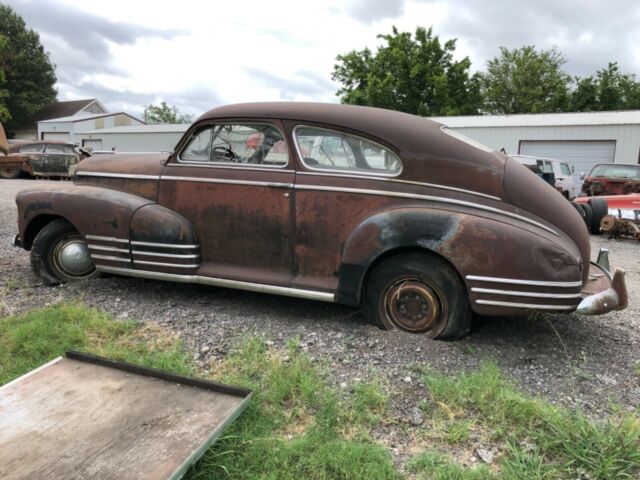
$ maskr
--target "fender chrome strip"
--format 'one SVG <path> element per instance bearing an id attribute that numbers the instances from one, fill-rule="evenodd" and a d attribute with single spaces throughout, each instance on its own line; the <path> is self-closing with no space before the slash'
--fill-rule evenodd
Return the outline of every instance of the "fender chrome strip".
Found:
<path id="1" fill-rule="evenodd" d="M 101 260 L 116 261 L 130 263 L 131 261 L 130 257 L 120 257 L 114 256 L 100 255 L 90 254 L 91 258 L 95 260 Z"/>
<path id="2" fill-rule="evenodd" d="M 461 188 L 452 187 L 444 185 L 391 178 L 366 176 L 367 175 L 354 175 L 333 173 L 313 172 L 304 172 L 302 171 L 295 174 L 299 175 L 322 176 L 339 177 L 353 179 L 360 179 L 389 182 L 427 187 L 440 189 L 473 195 L 491 199 L 498 201 L 502 201 L 502 199 L 495 196 Z"/>
<path id="3" fill-rule="evenodd" d="M 475 303 L 477 304 L 497 306 L 504 307 L 508 307 L 528 309 L 537 310 L 576 310 L 577 305 L 556 305 L 534 304 L 517 303 L 483 300 L 476 300 Z"/>
<path id="4" fill-rule="evenodd" d="M 197 264 L 180 264 L 168 263 L 148 261 L 139 260 L 135 259 L 134 262 L 136 264 L 141 264 L 158 266 L 176 268 L 197 268 L 201 265 Z"/>
<path id="5" fill-rule="evenodd" d="M 132 245 L 144 246 L 155 247 L 161 247 L 173 249 L 194 249 L 199 248 L 199 245 L 193 244 L 173 244 L 157 243 L 151 242 L 135 241 L 131 241 Z"/>
<path id="6" fill-rule="evenodd" d="M 85 239 L 88 240 L 93 240 L 111 242 L 129 243 L 129 239 L 124 239 L 113 237 L 102 236 L 94 235 L 85 235 Z"/>
<path id="7" fill-rule="evenodd" d="M 534 225 L 551 233 L 557 236 L 560 236 L 556 231 L 538 222 L 523 216 L 496 208 L 483 205 L 471 202 L 447 198 L 428 195 L 404 193 L 405 192 L 393 192 L 377 190 L 347 188 L 310 185 L 301 185 L 295 184 L 295 190 L 308 190 L 327 191 L 351 193 L 395 197 L 431 201 L 468 207 L 486 211 L 513 218 Z"/>
<path id="8" fill-rule="evenodd" d="M 218 287 L 225 287 L 257 292 L 264 293 L 278 294 L 286 296 L 329 302 L 334 302 L 335 300 L 333 293 L 262 284 L 194 275 L 182 275 L 166 273 L 97 265 L 96 269 L 103 272 L 156 280 L 171 281 L 183 283 L 191 283 L 200 284 Z"/>
<path id="9" fill-rule="evenodd" d="M 133 250 L 132 253 L 133 255 L 146 256 L 160 257 L 173 258 L 197 258 L 201 255 L 197 254 L 172 254 L 153 252 L 137 250 Z"/>
<path id="10" fill-rule="evenodd" d="M 265 187 L 288 188 L 293 188 L 294 184 L 273 182 L 253 181 L 222 179 L 208 178 L 173 176 L 163 176 L 160 178 L 163 180 L 180 181 L 204 183 L 226 184 L 233 185 L 260 186 Z"/>
<path id="11" fill-rule="evenodd" d="M 90 250 L 96 250 L 114 252 L 125 253 L 129 253 L 129 249 L 125 249 L 107 246 L 102 246 L 90 244 L 87 245 Z"/>
<path id="12" fill-rule="evenodd" d="M 114 178 L 133 179 L 138 179 L 159 180 L 161 176 L 157 175 L 135 174 L 118 173 L 98 172 L 78 171 L 74 174 L 77 176 L 98 177 Z"/>
<path id="13" fill-rule="evenodd" d="M 470 290 L 476 293 L 483 293 L 496 295 L 515 296 L 523 297 L 544 298 L 556 298 L 560 299 L 575 298 L 579 298 L 583 295 L 581 293 L 561 294 L 534 292 L 517 291 L 509 290 L 488 289 L 484 288 L 475 288 L 475 287 Z"/>
<path id="14" fill-rule="evenodd" d="M 582 287 L 582 281 L 570 282 L 537 281 L 531 280 L 515 279 L 507 278 L 491 277 L 471 275 L 466 275 L 465 279 L 473 281 L 480 281 L 496 283 L 514 284 L 521 285 L 537 286 L 560 287 L 564 288 L 577 287 Z"/>

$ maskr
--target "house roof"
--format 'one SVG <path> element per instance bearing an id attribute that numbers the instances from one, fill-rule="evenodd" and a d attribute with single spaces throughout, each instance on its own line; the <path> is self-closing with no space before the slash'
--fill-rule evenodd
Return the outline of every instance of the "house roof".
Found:
<path id="1" fill-rule="evenodd" d="M 49 119 L 40 121 L 39 123 L 46 123 L 69 122 L 79 122 L 97 118 L 115 116 L 120 115 L 124 115 L 129 117 L 137 121 L 144 123 L 143 121 L 125 112 L 116 112 L 114 113 L 108 113 L 88 114 L 65 116 L 67 117 L 53 118 Z"/>
<path id="2" fill-rule="evenodd" d="M 640 110 L 632 110 L 628 111 L 586 112 L 531 114 L 499 115 L 458 116 L 444 117 L 429 117 L 433 120 L 453 128 L 473 127 L 477 128 L 490 127 L 521 127 L 544 126 L 584 126 L 607 125 L 640 124 Z"/>
<path id="3" fill-rule="evenodd" d="M 82 100 L 75 100 L 71 101 L 55 102 L 44 107 L 33 114 L 28 124 L 20 126 L 17 130 L 37 130 L 37 122 L 48 120 L 53 118 L 66 117 L 74 115 L 81 111 L 92 103 L 97 101 L 97 99 L 86 99 Z"/>

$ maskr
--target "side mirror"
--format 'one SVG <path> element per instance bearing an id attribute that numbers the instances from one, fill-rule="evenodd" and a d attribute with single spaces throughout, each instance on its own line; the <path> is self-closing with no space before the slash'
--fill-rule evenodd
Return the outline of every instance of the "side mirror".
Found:
<path id="1" fill-rule="evenodd" d="M 585 173 L 584 171 L 580 173 L 580 180 L 585 180 L 586 176 L 586 171 Z"/>
<path id="2" fill-rule="evenodd" d="M 0 123 L 0 152 L 3 152 L 7 156 L 9 152 L 9 148 L 7 139 L 2 125 Z"/>

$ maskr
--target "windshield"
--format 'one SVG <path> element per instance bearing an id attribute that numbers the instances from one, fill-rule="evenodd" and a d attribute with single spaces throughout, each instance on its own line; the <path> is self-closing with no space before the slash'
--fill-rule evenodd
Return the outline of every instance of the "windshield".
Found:
<path id="1" fill-rule="evenodd" d="M 618 178 L 640 180 L 640 166 L 626 165 L 619 165 L 611 164 L 609 165 L 598 165 L 594 167 L 590 174 L 591 177 L 603 177 Z"/>

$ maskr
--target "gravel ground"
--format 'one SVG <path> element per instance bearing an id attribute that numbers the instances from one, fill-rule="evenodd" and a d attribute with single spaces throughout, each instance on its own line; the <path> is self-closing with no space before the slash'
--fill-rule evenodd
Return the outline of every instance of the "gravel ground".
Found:
<path id="1" fill-rule="evenodd" d="M 104 277 L 89 282 L 57 287 L 45 287 L 30 270 L 29 253 L 9 246 L 16 231 L 16 210 L 13 198 L 17 191 L 36 182 L 32 180 L 2 180 L 0 186 L 0 314 L 16 313 L 61 301 L 81 300 L 89 305 L 102 308 L 119 317 L 159 323 L 180 333 L 193 348 L 195 358 L 203 364 L 212 358 L 224 356 L 235 342 L 249 333 L 263 335 L 277 347 L 296 335 L 311 357 L 331 365 L 331 380 L 340 388 L 349 389 L 356 381 L 376 375 L 391 394 L 391 414 L 402 427 L 384 433 L 391 448 L 400 450 L 410 432 L 412 410 L 427 395 L 416 374 L 416 366 L 429 365 L 440 372 L 451 373 L 473 367 L 488 359 L 495 361 L 524 391 L 545 396 L 553 402 L 579 408 L 594 418 L 603 418 L 614 404 L 627 411 L 640 407 L 640 328 L 638 295 L 640 288 L 640 247 L 637 242 L 591 237 L 594 253 L 601 246 L 608 246 L 612 264 L 625 268 L 631 301 L 627 310 L 593 318 L 570 315 L 538 315 L 535 319 L 519 318 L 478 319 L 471 335 L 461 341 L 441 342 L 402 332 L 387 332 L 366 324 L 360 312 L 338 305 L 209 287 L 166 283 L 132 278 Z"/>

